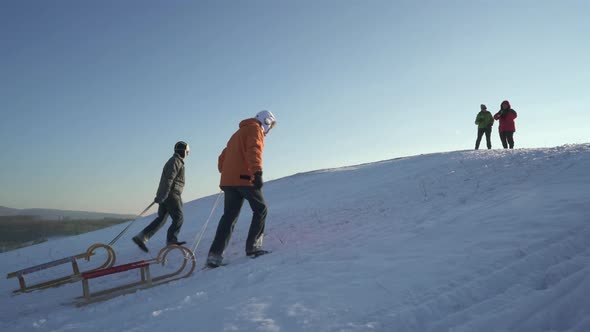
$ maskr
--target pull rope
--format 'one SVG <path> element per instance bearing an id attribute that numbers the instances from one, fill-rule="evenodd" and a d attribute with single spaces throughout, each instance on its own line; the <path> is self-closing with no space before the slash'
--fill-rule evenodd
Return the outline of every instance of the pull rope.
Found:
<path id="1" fill-rule="evenodd" d="M 196 250 L 204 234 L 208 224 L 219 202 L 222 195 L 223 191 L 220 191 L 216 199 L 212 209 L 209 216 L 206 221 L 204 225 L 202 226 L 200 231 L 196 236 L 192 246 L 191 245 L 193 255 L 196 255 Z"/>
<path id="2" fill-rule="evenodd" d="M 128 226 L 123 229 L 123 231 L 118 234 L 108 245 L 111 246 L 129 229 L 132 225 L 136 221 L 142 217 L 144 213 L 146 213 L 155 203 L 156 202 L 152 202 L 148 207 L 139 214 L 138 218 L 137 218 L 131 222 Z"/>

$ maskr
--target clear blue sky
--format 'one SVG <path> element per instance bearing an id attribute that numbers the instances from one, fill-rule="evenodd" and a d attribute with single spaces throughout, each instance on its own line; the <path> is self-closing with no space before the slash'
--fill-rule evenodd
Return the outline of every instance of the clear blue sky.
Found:
<path id="1" fill-rule="evenodd" d="M 153 200 L 163 165 L 172 154 L 173 144 L 180 139 L 191 143 L 192 152 L 186 163 L 187 186 L 183 197 L 187 201 L 218 192 L 217 156 L 240 121 L 265 108 L 275 113 L 279 124 L 267 137 L 264 158 L 265 180 L 274 179 L 299 172 L 433 152 L 472 149 L 477 129 L 473 122 L 482 102 L 494 113 L 504 99 L 510 100 L 517 114 L 516 148 L 538 147 L 590 142 L 590 22 L 588 1 L 376 1 L 345 0 L 251 1 L 51 1 L 5 0 L 0 3 L 0 205 L 18 208 L 36 207 L 129 213 L 138 213 Z M 493 148 L 501 146 L 494 128 Z"/>

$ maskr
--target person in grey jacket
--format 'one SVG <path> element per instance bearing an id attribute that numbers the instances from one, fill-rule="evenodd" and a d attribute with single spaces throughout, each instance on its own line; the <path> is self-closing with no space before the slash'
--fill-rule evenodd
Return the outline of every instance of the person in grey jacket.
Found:
<path id="1" fill-rule="evenodd" d="M 181 197 L 185 182 L 185 178 L 184 161 L 190 152 L 189 146 L 186 142 L 180 141 L 174 145 L 174 155 L 168 160 L 163 169 L 160 182 L 154 202 L 159 204 L 158 215 L 153 221 L 132 239 L 134 243 L 138 245 L 141 250 L 148 252 L 146 243 L 165 223 L 169 214 L 172 219 L 172 223 L 168 229 L 167 236 L 167 245 L 181 245 L 187 242 L 179 241 L 177 237 L 183 222 L 183 203 Z"/>

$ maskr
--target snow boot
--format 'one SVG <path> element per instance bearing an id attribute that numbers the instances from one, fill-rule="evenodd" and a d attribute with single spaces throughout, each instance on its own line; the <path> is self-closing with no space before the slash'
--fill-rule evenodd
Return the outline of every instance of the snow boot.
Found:
<path id="1" fill-rule="evenodd" d="M 169 241 L 168 243 L 167 241 L 167 246 L 176 245 L 181 246 L 187 243 L 185 242 L 187 241 Z"/>
<path id="2" fill-rule="evenodd" d="M 147 253 L 149 251 L 145 244 L 144 240 L 143 240 L 138 236 L 134 236 L 132 239 L 135 244 L 143 251 Z"/>
<path id="3" fill-rule="evenodd" d="M 267 254 L 271 253 L 272 252 L 267 250 L 261 249 L 256 249 L 250 252 L 248 252 L 245 254 L 249 257 L 254 258 Z"/>
<path id="4" fill-rule="evenodd" d="M 222 264 L 223 258 L 221 255 L 213 254 L 210 253 L 208 256 L 206 263 L 207 267 L 211 268 L 215 268 L 221 266 Z"/>

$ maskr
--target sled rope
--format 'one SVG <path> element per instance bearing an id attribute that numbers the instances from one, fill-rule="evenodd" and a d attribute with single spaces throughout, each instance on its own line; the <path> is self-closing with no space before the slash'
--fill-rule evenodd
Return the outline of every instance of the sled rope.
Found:
<path id="1" fill-rule="evenodd" d="M 156 202 L 152 202 L 147 208 L 140 213 L 138 217 L 134 220 L 117 235 L 108 245 L 111 246 L 130 228 L 133 224 L 134 223 L 143 216 L 143 214 L 147 212 L 155 203 Z"/>
<path id="2" fill-rule="evenodd" d="M 222 191 L 220 191 L 216 199 L 210 214 L 205 223 L 202 227 L 200 231 L 195 238 L 195 241 L 194 241 L 192 246 L 191 247 L 193 255 L 197 255 L 195 253 L 198 246 L 205 232 L 209 222 L 213 214 L 216 209 L 222 195 Z"/>

